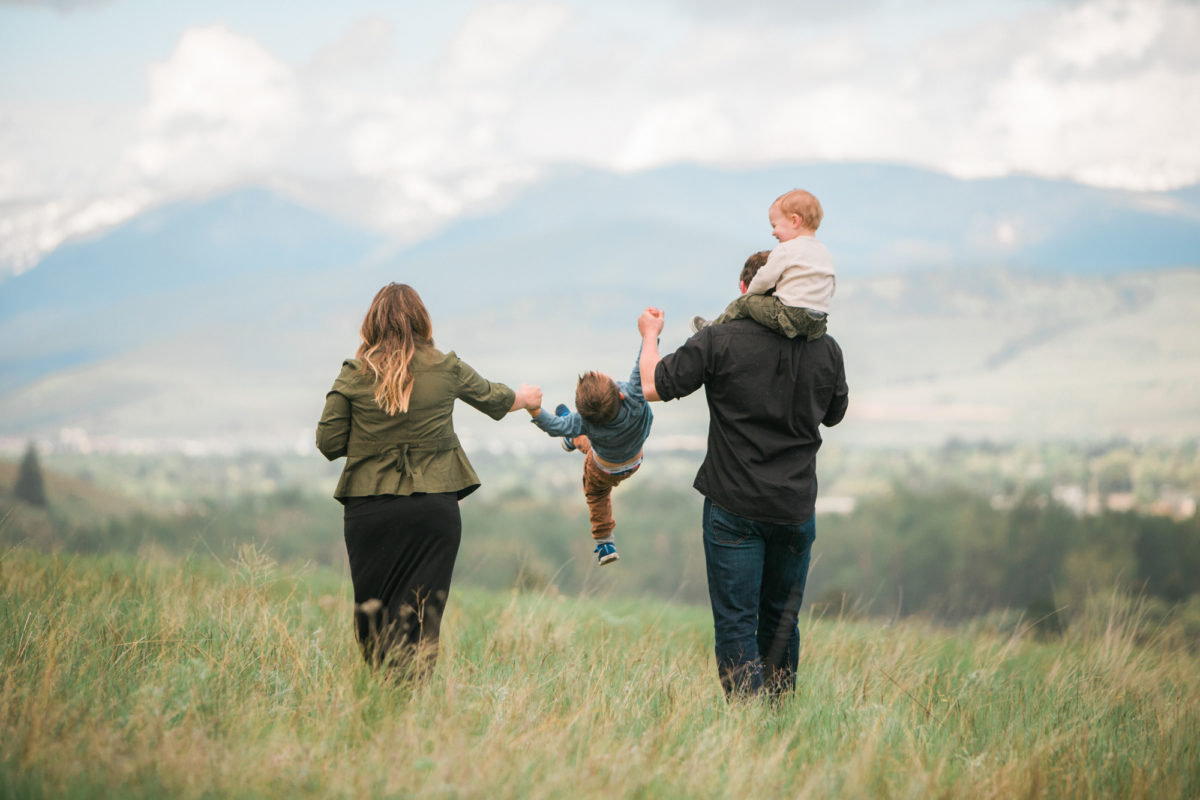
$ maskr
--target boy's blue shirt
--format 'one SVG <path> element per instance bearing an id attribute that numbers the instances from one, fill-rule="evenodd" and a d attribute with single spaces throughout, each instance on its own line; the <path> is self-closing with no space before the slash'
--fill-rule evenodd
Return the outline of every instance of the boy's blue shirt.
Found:
<path id="1" fill-rule="evenodd" d="M 596 454 L 605 461 L 615 464 L 621 464 L 637 456 L 649 434 L 654 415 L 642 392 L 639 364 L 636 359 L 629 381 L 617 381 L 617 385 L 624 396 L 616 416 L 609 424 L 595 425 L 587 422 L 576 412 L 560 417 L 543 410 L 530 420 L 547 434 L 557 437 L 587 435 Z M 638 360 L 641 352 L 639 347 Z"/>

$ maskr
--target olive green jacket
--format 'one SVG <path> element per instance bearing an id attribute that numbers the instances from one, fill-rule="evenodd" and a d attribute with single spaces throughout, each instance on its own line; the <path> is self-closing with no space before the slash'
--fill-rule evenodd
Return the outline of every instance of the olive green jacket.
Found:
<path id="1" fill-rule="evenodd" d="M 516 393 L 504 384 L 489 382 L 451 352 L 446 355 L 432 348 L 417 352 L 411 365 L 415 380 L 407 411 L 390 416 L 378 406 L 374 397 L 376 383 L 372 373 L 364 370 L 358 360 L 347 359 L 326 398 L 326 403 L 316 431 L 316 445 L 329 461 L 346 455 L 346 463 L 334 493 L 336 499 L 377 495 L 408 495 L 419 492 L 455 492 L 460 499 L 475 490 L 481 483 L 460 445 L 453 429 L 452 413 L 455 400 L 460 399 L 498 421 L 511 410 Z"/>

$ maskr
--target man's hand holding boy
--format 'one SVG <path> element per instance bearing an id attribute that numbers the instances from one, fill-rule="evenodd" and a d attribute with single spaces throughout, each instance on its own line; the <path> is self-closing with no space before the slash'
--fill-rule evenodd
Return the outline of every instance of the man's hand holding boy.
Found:
<path id="1" fill-rule="evenodd" d="M 639 318 L 638 323 L 638 329 L 644 340 L 649 337 L 657 338 L 660 335 L 664 325 L 664 312 L 660 309 L 653 307 L 648 307 Z"/>

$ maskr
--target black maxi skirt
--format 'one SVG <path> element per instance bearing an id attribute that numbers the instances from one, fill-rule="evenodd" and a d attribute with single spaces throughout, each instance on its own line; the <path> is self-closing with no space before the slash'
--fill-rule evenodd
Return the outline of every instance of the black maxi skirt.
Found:
<path id="1" fill-rule="evenodd" d="M 356 636 L 368 664 L 424 678 L 436 663 L 440 625 L 448 597 L 453 569 L 461 538 L 461 520 L 456 492 L 406 495 L 386 495 L 344 499 L 344 532 L 354 593 Z"/>

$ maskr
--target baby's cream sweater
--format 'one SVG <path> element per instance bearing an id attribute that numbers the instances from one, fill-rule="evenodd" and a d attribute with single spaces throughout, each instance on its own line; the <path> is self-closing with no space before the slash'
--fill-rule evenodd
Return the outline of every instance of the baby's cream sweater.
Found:
<path id="1" fill-rule="evenodd" d="M 835 292 L 836 279 L 832 255 L 822 242 L 811 236 L 799 236 L 778 245 L 772 250 L 766 263 L 750 282 L 746 293 L 763 294 L 771 288 L 775 288 L 775 295 L 784 305 L 807 308 L 828 313 L 829 303 Z"/>

